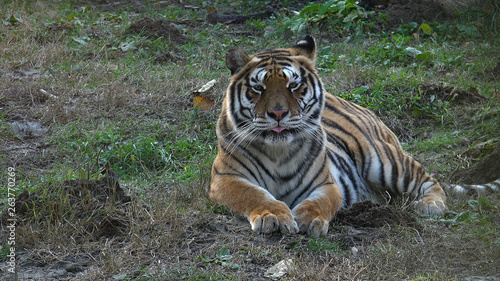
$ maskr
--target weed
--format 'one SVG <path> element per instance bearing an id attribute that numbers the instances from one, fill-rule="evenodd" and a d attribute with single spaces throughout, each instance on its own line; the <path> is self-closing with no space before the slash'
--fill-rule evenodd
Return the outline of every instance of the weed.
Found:
<path id="1" fill-rule="evenodd" d="M 317 238 L 319 239 L 311 239 L 308 244 L 307 249 L 309 251 L 321 253 L 319 252 L 327 252 L 331 251 L 336 252 L 341 252 L 342 247 L 339 243 L 326 240 L 327 239 L 323 239 Z"/>
<path id="2" fill-rule="evenodd" d="M 356 1 L 349 0 L 345 1 L 337 0 L 331 0 L 324 3 L 311 3 L 301 10 L 298 15 L 285 21 L 284 25 L 288 27 L 294 32 L 301 33 L 315 25 L 328 26 L 331 31 L 342 33 L 353 30 L 358 34 L 360 34 L 371 26 L 372 26 L 367 19 L 373 18 L 375 13 L 371 11 L 366 11 L 365 9 L 358 5 Z"/>
<path id="3" fill-rule="evenodd" d="M 199 257 L 200 261 L 207 263 L 211 263 L 220 264 L 221 266 L 225 266 L 229 267 L 233 270 L 237 270 L 240 266 L 237 264 L 230 261 L 234 258 L 233 257 L 230 253 L 229 249 L 224 247 L 225 248 L 221 248 L 217 251 L 215 259 L 213 258 Z"/>
<path id="4" fill-rule="evenodd" d="M 8 255 L 10 254 L 10 246 L 5 244 L 6 245 L 2 245 L 0 252 L 0 260 L 3 262 L 8 260 L 9 259 Z"/>

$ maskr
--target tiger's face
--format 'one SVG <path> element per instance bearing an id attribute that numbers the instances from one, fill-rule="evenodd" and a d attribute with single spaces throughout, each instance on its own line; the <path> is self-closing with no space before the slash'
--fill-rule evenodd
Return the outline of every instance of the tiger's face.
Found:
<path id="1" fill-rule="evenodd" d="M 228 114 L 239 137 L 253 141 L 262 142 L 266 144 L 288 144 L 304 138 L 310 138 L 315 135 L 320 126 L 321 113 L 324 105 L 324 99 L 321 86 L 314 67 L 315 44 L 311 37 L 311 41 L 303 40 L 290 49 L 274 49 L 248 56 L 240 50 L 231 50 L 226 57 L 227 66 L 233 72 L 233 77 L 228 89 L 226 104 Z"/>

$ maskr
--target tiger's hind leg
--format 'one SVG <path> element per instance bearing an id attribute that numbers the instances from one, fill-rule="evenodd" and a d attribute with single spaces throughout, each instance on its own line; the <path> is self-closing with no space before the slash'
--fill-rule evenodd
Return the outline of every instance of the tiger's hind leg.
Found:
<path id="1" fill-rule="evenodd" d="M 444 200 L 439 199 L 444 197 L 444 191 L 438 183 L 432 179 L 428 182 L 430 187 L 425 187 L 430 191 L 419 200 L 415 202 L 417 211 L 425 215 L 441 215 L 448 210 L 447 209 Z M 442 184 L 448 193 L 457 194 L 475 194 L 494 193 L 500 191 L 500 178 L 492 182 L 484 184 Z"/>
<path id="2" fill-rule="evenodd" d="M 379 148 L 377 154 L 381 161 L 370 161 L 371 164 L 366 172 L 367 176 L 366 180 L 373 193 L 378 194 L 390 194 L 404 197 L 408 196 L 414 200 L 413 204 L 417 212 L 424 215 L 442 215 L 447 211 L 446 202 L 446 196 L 444 191 L 440 184 L 425 171 L 421 164 L 405 152 L 397 142 L 378 142 Z M 383 150 L 386 154 L 381 153 Z"/>

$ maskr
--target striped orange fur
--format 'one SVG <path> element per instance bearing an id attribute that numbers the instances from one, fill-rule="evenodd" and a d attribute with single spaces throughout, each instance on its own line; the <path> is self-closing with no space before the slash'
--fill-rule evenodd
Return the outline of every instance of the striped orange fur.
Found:
<path id="1" fill-rule="evenodd" d="M 376 200 L 384 195 L 397 196 L 408 195 L 414 199 L 416 210 L 424 214 L 442 214 L 446 211 L 445 194 L 439 184 L 425 172 L 422 166 L 405 152 L 393 132 L 372 112 L 355 104 L 325 92 L 314 65 L 315 61 L 316 44 L 312 37 L 308 36 L 289 49 L 270 49 L 250 56 L 239 50 L 229 50 L 225 62 L 233 75 L 228 87 L 217 126 L 218 153 L 212 167 L 212 178 L 209 196 L 211 200 L 226 205 L 232 210 L 247 217 L 254 232 L 269 233 L 279 231 L 283 233 L 305 233 L 312 236 L 326 235 L 328 225 L 338 210 L 359 201 L 369 199 Z"/>

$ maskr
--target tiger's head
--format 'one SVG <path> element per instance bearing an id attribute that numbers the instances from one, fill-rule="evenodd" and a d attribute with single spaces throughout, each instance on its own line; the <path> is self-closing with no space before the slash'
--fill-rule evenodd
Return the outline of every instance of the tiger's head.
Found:
<path id="1" fill-rule="evenodd" d="M 234 131 L 238 138 L 261 142 L 267 144 L 287 144 L 305 138 L 309 138 L 317 133 L 320 126 L 321 115 L 324 105 L 324 99 L 321 83 L 314 68 L 316 48 L 314 38 L 307 36 L 292 47 L 287 49 L 274 49 L 266 50 L 250 56 L 241 50 L 233 49 L 226 54 L 226 64 L 233 76 L 227 90 L 222 115 L 226 117 L 230 124 L 219 124 L 227 129 L 222 131 Z"/>

